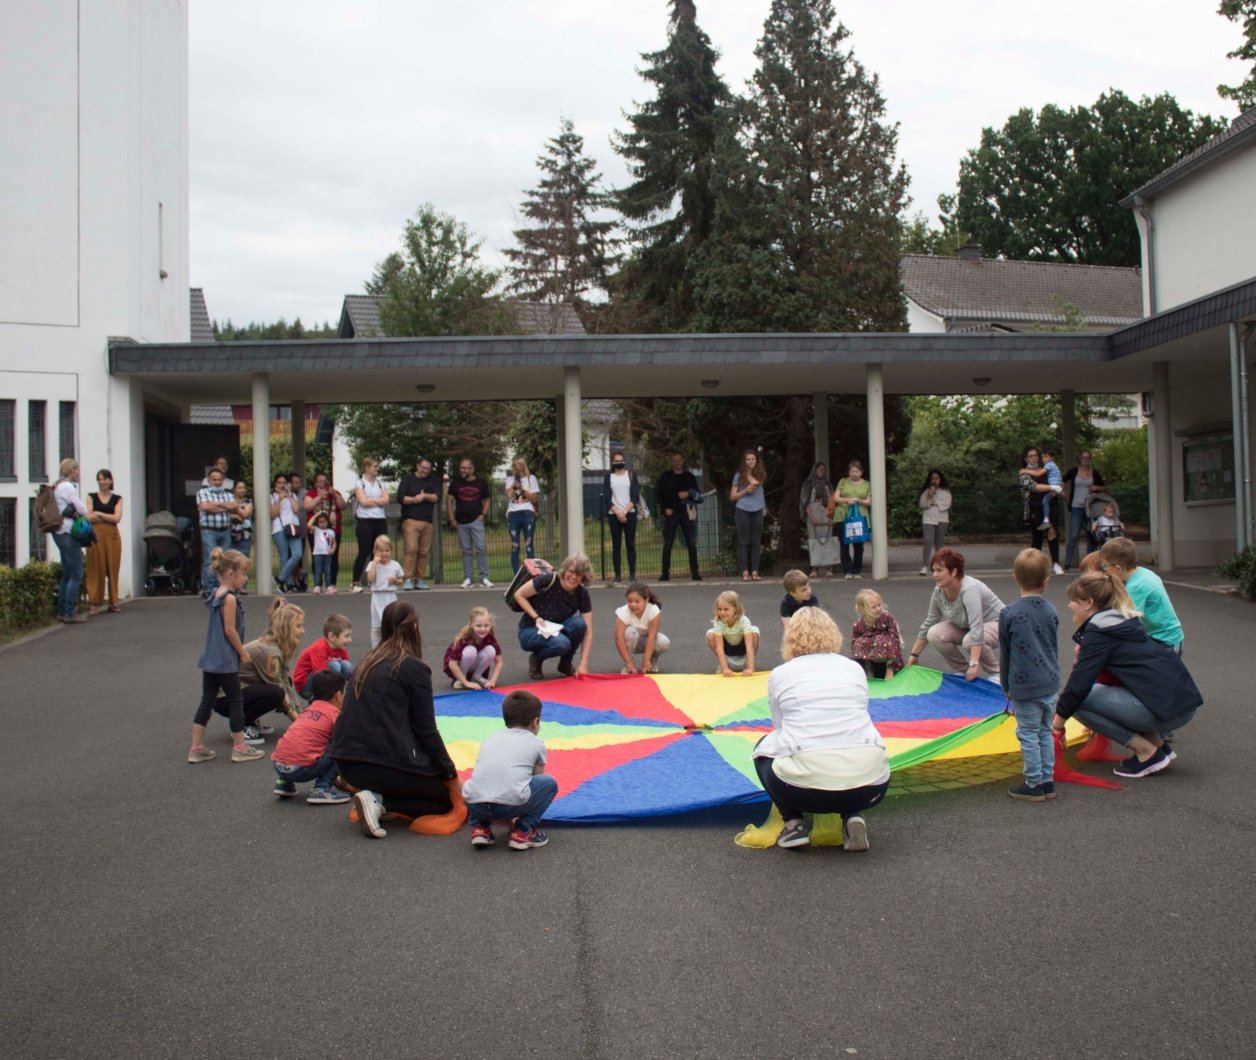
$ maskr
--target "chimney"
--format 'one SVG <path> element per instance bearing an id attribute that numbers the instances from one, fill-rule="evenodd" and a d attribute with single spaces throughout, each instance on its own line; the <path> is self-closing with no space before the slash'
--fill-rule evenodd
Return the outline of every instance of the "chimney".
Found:
<path id="1" fill-rule="evenodd" d="M 982 256 L 981 246 L 977 243 L 970 242 L 963 245 L 956 250 L 955 256 L 961 260 L 970 261 L 980 261 Z"/>

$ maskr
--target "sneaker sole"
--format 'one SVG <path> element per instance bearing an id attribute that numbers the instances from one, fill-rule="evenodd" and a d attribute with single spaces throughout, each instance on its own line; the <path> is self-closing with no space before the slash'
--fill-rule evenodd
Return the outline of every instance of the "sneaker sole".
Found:
<path id="1" fill-rule="evenodd" d="M 783 849 L 797 849 L 809 847 L 811 843 L 809 836 L 806 835 L 783 842 L 778 841 L 776 845 Z"/>
<path id="2" fill-rule="evenodd" d="M 202 764 L 215 759 L 216 755 L 210 755 L 203 757 L 195 757 L 189 756 L 187 760 L 188 764 Z"/>
<path id="3" fill-rule="evenodd" d="M 866 852 L 869 848 L 869 844 L 866 823 L 861 820 L 847 823 L 845 827 L 846 837 L 843 846 L 846 851 L 855 852 Z"/>
<path id="4" fill-rule="evenodd" d="M 275 790 L 274 795 L 279 798 L 288 799 L 293 798 L 298 794 L 296 790 L 286 791 Z"/>
<path id="5" fill-rule="evenodd" d="M 250 755 L 238 755 L 233 753 L 230 760 L 234 763 L 239 763 L 263 760 L 265 756 L 264 754 Z"/>
<path id="6" fill-rule="evenodd" d="M 1041 795 L 1032 795 L 1019 793 L 1009 790 L 1008 796 L 1019 801 L 1044 802 L 1049 798 L 1053 798 L 1055 795 L 1049 796 L 1045 794 Z"/>
<path id="7" fill-rule="evenodd" d="M 496 844 L 494 839 L 482 837 L 473 837 L 471 840 L 471 844 L 474 848 L 481 849 L 490 847 Z"/>
<path id="8" fill-rule="evenodd" d="M 512 839 L 508 844 L 510 849 L 516 851 L 526 851 L 532 849 L 540 848 L 548 844 L 548 840 L 538 843 L 522 842 L 518 842 Z"/>
<path id="9" fill-rule="evenodd" d="M 358 792 L 353 797 L 352 802 L 358 813 L 358 822 L 361 830 L 367 838 L 382 838 L 386 836 L 386 830 L 377 826 L 373 828 L 366 810 L 367 800 L 362 792 Z"/>
<path id="10" fill-rule="evenodd" d="M 352 801 L 348 798 L 340 799 L 316 799 L 307 797 L 306 802 L 310 805 L 344 805 Z"/>

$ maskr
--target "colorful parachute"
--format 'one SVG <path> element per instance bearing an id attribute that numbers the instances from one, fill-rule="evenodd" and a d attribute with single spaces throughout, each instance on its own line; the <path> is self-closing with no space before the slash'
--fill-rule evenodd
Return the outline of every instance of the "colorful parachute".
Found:
<path id="1" fill-rule="evenodd" d="M 591 676 L 526 686 L 544 700 L 541 736 L 549 749 L 547 771 L 558 780 L 560 792 L 546 820 L 587 823 L 620 821 L 766 801 L 750 759 L 754 745 L 770 727 L 767 699 L 767 673 L 729 678 L 717 675 Z M 895 776 L 890 793 L 962 787 L 1010 776 L 1019 770 L 1019 750 L 1001 691 L 993 684 L 915 667 L 888 681 L 870 681 L 870 713 L 886 744 Z M 502 726 L 501 699 L 510 689 L 442 694 L 436 697 L 438 723 L 452 757 L 464 778 L 473 767 L 481 740 Z"/>

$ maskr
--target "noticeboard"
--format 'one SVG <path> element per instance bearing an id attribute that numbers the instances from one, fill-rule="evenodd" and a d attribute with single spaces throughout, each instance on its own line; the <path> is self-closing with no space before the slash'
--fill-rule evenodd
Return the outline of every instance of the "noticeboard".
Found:
<path id="1" fill-rule="evenodd" d="M 1183 443 L 1184 499 L 1186 503 L 1234 501 L 1234 479 L 1233 434 L 1214 434 Z"/>

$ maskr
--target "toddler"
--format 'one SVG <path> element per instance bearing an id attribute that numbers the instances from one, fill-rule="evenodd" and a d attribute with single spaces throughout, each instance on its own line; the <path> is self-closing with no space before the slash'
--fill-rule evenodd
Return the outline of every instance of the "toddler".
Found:
<path id="1" fill-rule="evenodd" d="M 801 608 L 811 606 L 819 606 L 819 600 L 812 590 L 808 575 L 797 569 L 787 571 L 782 580 L 783 586 L 786 591 L 780 603 L 780 615 L 783 626 L 787 626 L 790 618 Z"/>
<path id="2" fill-rule="evenodd" d="M 634 581 L 627 588 L 624 605 L 616 609 L 615 646 L 624 664 L 621 674 L 657 673 L 657 657 L 667 651 L 670 646 L 669 638 L 659 631 L 661 619 L 661 603 L 648 585 Z M 636 654 L 642 654 L 642 664 L 639 672 L 634 660 Z"/>
<path id="3" fill-rule="evenodd" d="M 323 623 L 323 638 L 311 645 L 299 655 L 293 671 L 293 685 L 305 699 L 309 699 L 312 694 L 312 677 L 322 670 L 330 670 L 340 674 L 348 681 L 354 671 L 347 648 L 352 642 L 352 624 L 348 617 L 337 613 L 331 613 Z"/>
<path id="4" fill-rule="evenodd" d="M 297 794 L 296 784 L 310 779 L 314 782 L 313 789 L 306 799 L 307 804 L 318 805 L 344 804 L 350 801 L 352 796 L 335 788 L 337 765 L 327 751 L 344 696 L 346 677 L 328 668 L 315 673 L 309 681 L 314 701 L 296 719 L 280 739 L 272 754 L 272 763 L 277 775 L 273 791 L 278 798 L 291 798 Z"/>
<path id="5" fill-rule="evenodd" d="M 495 637 L 493 616 L 486 608 L 477 606 L 471 609 L 468 624 L 463 627 L 444 655 L 443 671 L 451 680 L 455 689 L 495 688 L 504 664 L 501 646 Z"/>
<path id="6" fill-rule="evenodd" d="M 1009 697 L 1016 720 L 1016 734 L 1022 750 L 1024 782 L 1007 793 L 1016 800 L 1040 802 L 1054 798 L 1054 744 L 1052 728 L 1060 684 L 1058 656 L 1058 616 L 1054 607 L 1042 596 L 1051 572 L 1050 560 L 1039 550 L 1025 549 L 1017 556 L 1013 566 L 1013 576 L 1020 590 L 1020 597 L 1001 612 L 999 619 L 1000 682 L 1005 695 Z"/>
<path id="7" fill-rule="evenodd" d="M 754 658 L 760 642 L 760 630 L 746 617 L 739 595 L 731 590 L 718 595 L 715 605 L 712 627 L 706 635 L 708 645 L 716 656 L 718 667 L 716 672 L 728 676 L 733 676 L 735 670 L 742 670 L 746 675 L 754 674 Z"/>
<path id="8" fill-rule="evenodd" d="M 1055 501 L 1055 497 L 1061 494 L 1063 489 L 1063 477 L 1054 459 L 1054 454 L 1051 450 L 1044 448 L 1043 453 L 1044 462 L 1043 467 L 1047 484 L 1051 487 L 1051 493 L 1044 493 L 1038 494 L 1043 518 L 1038 528 L 1043 531 L 1051 529 L 1053 525 L 1052 517 L 1052 507 Z"/>
<path id="9" fill-rule="evenodd" d="M 392 544 L 388 535 L 380 535 L 374 540 L 372 561 L 366 567 L 363 577 L 371 592 L 371 627 L 370 634 L 372 650 L 379 645 L 383 612 L 386 607 L 397 600 L 397 589 L 404 583 L 404 575 L 401 566 L 392 557 Z"/>
<path id="10" fill-rule="evenodd" d="M 264 757 L 264 752 L 245 742 L 245 719 L 242 690 L 239 673 L 241 664 L 248 664 L 250 660 L 244 646 L 244 607 L 239 595 L 248 577 L 250 560 L 238 551 L 213 548 L 208 568 L 217 576 L 217 588 L 204 600 L 209 612 L 204 647 L 197 664 L 202 674 L 202 698 L 195 713 L 187 762 L 195 764 L 211 761 L 216 755 L 204 745 L 204 735 L 220 690 L 225 697 L 232 739 L 232 762 L 252 761 Z"/>
<path id="11" fill-rule="evenodd" d="M 325 591 L 333 594 L 336 588 L 331 579 L 332 561 L 337 549 L 336 535 L 330 524 L 328 513 L 324 511 L 316 514 L 312 519 L 313 553 L 312 561 L 315 584 L 313 590 L 316 594 Z"/>
<path id="12" fill-rule="evenodd" d="M 508 843 L 510 849 L 520 851 L 546 845 L 549 837 L 537 826 L 559 791 L 557 781 L 543 772 L 547 750 L 538 735 L 542 710 L 541 701 L 530 692 L 519 690 L 506 695 L 502 703 L 502 713 L 506 728 L 493 733 L 482 743 L 472 775 L 462 787 L 472 825 L 471 844 L 477 848 L 492 846 L 495 842 L 492 826 L 494 818 L 513 821 Z"/>
<path id="13" fill-rule="evenodd" d="M 1091 526 L 1091 533 L 1101 544 L 1107 541 L 1124 535 L 1125 531 L 1118 517 L 1115 504 L 1109 503 L 1104 507 L 1102 515 L 1095 519 Z"/>
<path id="14" fill-rule="evenodd" d="M 855 607 L 859 617 L 854 625 L 851 648 L 852 658 L 863 666 L 868 676 L 888 680 L 904 668 L 901 635 L 895 619 L 885 607 L 882 598 L 875 590 L 865 589 L 856 594 Z"/>

